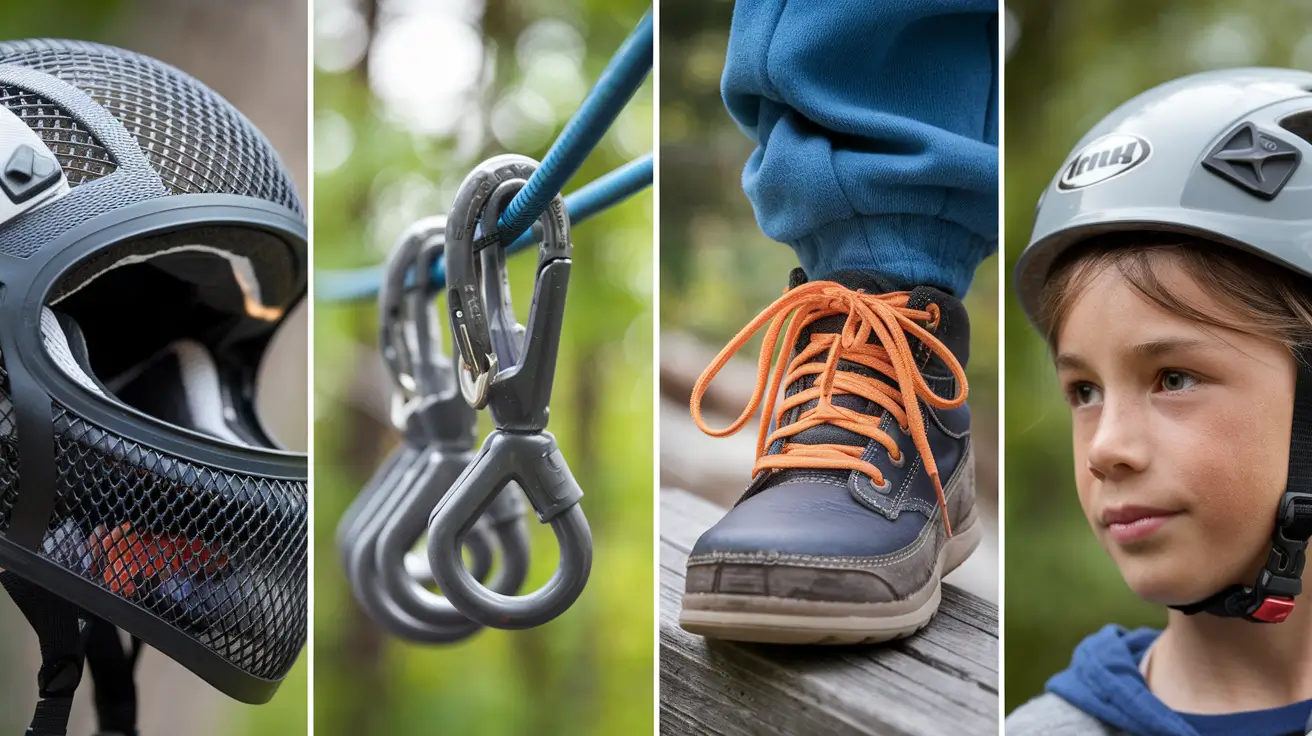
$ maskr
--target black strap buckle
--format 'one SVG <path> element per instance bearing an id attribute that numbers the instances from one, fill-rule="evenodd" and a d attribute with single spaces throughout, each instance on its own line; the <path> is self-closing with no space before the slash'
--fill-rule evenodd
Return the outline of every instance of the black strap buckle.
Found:
<path id="1" fill-rule="evenodd" d="M 133 674 L 140 648 L 139 642 L 127 653 L 122 647 L 117 629 L 105 621 L 88 615 L 75 605 L 11 572 L 0 572 L 0 582 L 33 628 L 39 640 L 42 662 L 38 674 L 39 697 L 27 736 L 65 736 L 74 695 L 82 679 L 85 663 L 90 665 L 95 686 L 96 708 L 101 736 L 136 736 L 136 693 Z"/>
<path id="2" fill-rule="evenodd" d="M 1253 599 L 1246 617 L 1253 621 L 1276 623 L 1283 622 L 1294 609 L 1294 600 L 1302 591 L 1302 576 L 1306 562 L 1306 549 L 1312 533 L 1312 493 L 1287 492 L 1282 499 L 1272 540 L 1272 548 L 1252 594 Z"/>
<path id="3" fill-rule="evenodd" d="M 1261 623 L 1280 623 L 1289 616 L 1302 589 L 1301 577 L 1306 564 L 1306 549 L 1312 534 L 1312 345 L 1301 345 L 1294 348 L 1297 368 L 1286 491 L 1281 499 L 1271 540 L 1271 551 L 1254 587 L 1234 585 L 1201 601 L 1189 605 L 1172 607 L 1189 615 L 1204 612 L 1223 617 L 1235 617 Z"/>
<path id="4" fill-rule="evenodd" d="M 1283 494 L 1272 538 L 1271 551 L 1254 587 L 1234 585 L 1202 601 L 1189 605 L 1172 607 L 1189 615 L 1206 612 L 1217 616 L 1241 618 L 1258 623 L 1281 623 L 1293 612 L 1296 597 L 1302 593 L 1302 576 L 1306 561 L 1306 549 L 1312 533 L 1312 493 L 1290 491 Z"/>

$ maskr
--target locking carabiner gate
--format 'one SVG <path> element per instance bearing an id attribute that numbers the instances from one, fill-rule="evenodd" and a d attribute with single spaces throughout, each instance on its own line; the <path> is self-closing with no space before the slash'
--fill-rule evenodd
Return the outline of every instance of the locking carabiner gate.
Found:
<path id="1" fill-rule="evenodd" d="M 461 356 L 461 389 L 471 407 L 487 407 L 495 426 L 478 453 L 430 517 L 428 550 L 431 569 L 446 597 L 470 618 L 491 627 L 516 629 L 542 625 L 564 612 L 581 594 L 590 572 L 592 553 L 590 529 L 578 501 L 583 494 L 546 427 L 571 264 L 568 220 L 562 198 L 557 194 L 542 216 L 543 235 L 527 331 L 515 324 L 502 251 L 496 229 L 497 217 L 536 169 L 538 163 L 525 156 L 502 155 L 480 164 L 462 183 L 448 221 L 446 256 L 449 313 L 453 335 Z M 508 596 L 489 590 L 472 577 L 461 561 L 461 542 L 506 485 L 514 482 L 523 489 L 542 523 L 550 524 L 560 546 L 560 562 L 554 575 L 542 588 L 523 596 Z"/>

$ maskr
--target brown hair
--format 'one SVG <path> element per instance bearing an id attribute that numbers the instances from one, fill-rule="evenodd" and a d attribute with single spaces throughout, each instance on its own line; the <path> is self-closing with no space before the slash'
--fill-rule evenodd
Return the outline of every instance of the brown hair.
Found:
<path id="1" fill-rule="evenodd" d="M 1288 268 L 1239 249 L 1214 242 L 1164 233 L 1118 233 L 1098 236 L 1063 254 L 1056 262 L 1040 295 L 1037 322 L 1050 348 L 1055 351 L 1058 331 L 1078 298 L 1097 274 L 1109 267 L 1115 267 L 1122 278 L 1151 303 L 1186 318 L 1213 327 L 1227 328 L 1276 340 L 1293 349 L 1297 345 L 1312 345 L 1312 281 Z M 1157 277 L 1162 263 L 1175 262 L 1210 297 L 1226 308 L 1224 312 L 1200 306 L 1172 291 Z"/>

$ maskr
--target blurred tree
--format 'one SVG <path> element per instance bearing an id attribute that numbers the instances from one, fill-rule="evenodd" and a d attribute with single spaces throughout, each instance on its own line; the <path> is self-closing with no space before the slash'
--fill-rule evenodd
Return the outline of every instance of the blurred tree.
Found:
<path id="1" fill-rule="evenodd" d="M 1028 240 L 1037 198 L 1079 138 L 1103 116 L 1136 94 L 1165 81 L 1204 69 L 1251 65 L 1312 67 L 1312 5 L 1291 0 L 1242 5 L 1222 0 L 1114 0 L 1096 3 L 1006 0 L 1013 22 L 1012 54 L 1006 61 L 1005 157 L 1006 268 L 1009 275 Z M 1066 665 L 1077 642 L 1106 623 L 1162 626 L 1165 610 L 1142 602 L 1130 592 L 1089 531 L 1074 492 L 1069 416 L 1045 349 L 1008 289 L 1006 304 L 1007 385 L 1006 420 L 1006 708 L 1008 712 L 1040 692 L 1046 679 Z"/>
<path id="2" fill-rule="evenodd" d="M 485 631 L 459 645 L 425 648 L 385 637 L 359 612 L 344 581 L 334 541 L 335 525 L 351 499 L 397 439 L 385 421 L 376 342 L 376 310 L 373 304 L 316 305 L 316 572 L 316 731 L 324 733 L 647 733 L 653 725 L 652 390 L 652 194 L 645 193 L 574 230 L 574 261 L 550 426 L 583 489 L 596 552 L 589 588 L 569 612 L 542 628 L 519 632 Z M 377 264 L 401 230 L 418 217 L 448 211 L 456 188 L 471 166 L 489 155 L 510 151 L 540 157 L 644 11 L 646 2 L 566 2 L 450 3 L 435 6 L 339 0 L 316 4 L 316 262 L 322 269 Z M 565 191 L 570 191 L 651 148 L 653 114 L 649 81 Z M 533 523 L 534 559 L 526 589 L 544 583 L 556 565 L 555 540 L 546 528 Z M 512 288 L 520 320 L 526 319 L 536 259 L 528 255 L 510 260 Z"/>

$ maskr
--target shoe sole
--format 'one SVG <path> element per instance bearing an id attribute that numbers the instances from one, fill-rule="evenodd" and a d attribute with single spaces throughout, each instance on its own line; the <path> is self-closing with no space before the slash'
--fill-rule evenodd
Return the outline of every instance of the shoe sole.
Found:
<path id="1" fill-rule="evenodd" d="M 939 551 L 932 586 L 927 586 L 903 601 L 863 604 L 820 602 L 752 596 L 701 593 L 685 595 L 678 622 L 682 629 L 704 637 L 747 642 L 804 645 L 847 645 L 877 643 L 908 637 L 928 625 L 939 608 L 942 595 L 942 577 L 959 567 L 977 548 L 983 536 L 983 526 L 977 517 L 970 526 L 950 537 Z M 932 590 L 920 603 L 926 589 Z M 786 614 L 776 609 L 787 608 Z M 909 603 L 913 608 L 904 610 Z"/>

